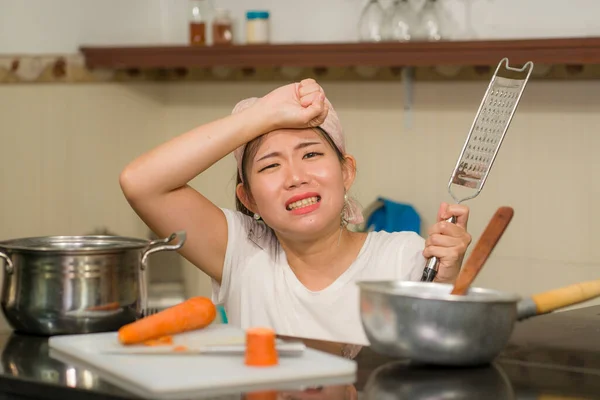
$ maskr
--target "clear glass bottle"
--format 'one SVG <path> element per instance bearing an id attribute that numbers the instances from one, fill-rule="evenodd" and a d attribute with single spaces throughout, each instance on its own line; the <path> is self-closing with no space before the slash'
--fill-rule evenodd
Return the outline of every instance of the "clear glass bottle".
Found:
<path id="1" fill-rule="evenodd" d="M 207 41 L 208 26 L 210 22 L 211 14 L 211 5 L 208 0 L 189 0 L 189 43 L 194 46 L 202 46 L 207 45 L 208 39 Z"/>
<path id="2" fill-rule="evenodd" d="M 414 33 L 415 38 L 419 40 L 432 41 L 437 41 L 445 39 L 441 31 L 440 20 L 438 13 L 437 4 L 436 0 L 427 0 L 418 16 L 418 23 Z"/>
<path id="3" fill-rule="evenodd" d="M 230 15 L 229 10 L 219 8 L 215 10 L 215 17 L 212 22 L 212 26 L 213 42 L 214 45 L 229 45 L 233 43 L 233 21 Z"/>
<path id="4" fill-rule="evenodd" d="M 410 41 L 412 37 L 412 32 L 415 28 L 416 21 L 414 13 L 407 0 L 395 0 L 389 11 L 386 13 L 384 21 L 383 36 L 384 40 L 389 41 Z"/>
<path id="5" fill-rule="evenodd" d="M 381 5 L 378 0 L 369 0 L 369 2 L 364 9 L 361 14 L 359 22 L 359 40 L 366 42 L 378 42 L 382 40 L 382 30 L 385 13 Z"/>

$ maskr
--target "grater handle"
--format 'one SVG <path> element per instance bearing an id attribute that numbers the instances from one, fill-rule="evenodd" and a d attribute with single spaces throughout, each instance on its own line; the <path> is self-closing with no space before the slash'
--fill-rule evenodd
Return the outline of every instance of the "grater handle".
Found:
<path id="1" fill-rule="evenodd" d="M 423 272 L 421 279 L 422 282 L 432 282 L 435 278 L 437 274 L 439 261 L 437 257 L 431 257 L 428 261 Z M 445 221 L 455 224 L 457 219 L 456 216 L 453 216 Z"/>

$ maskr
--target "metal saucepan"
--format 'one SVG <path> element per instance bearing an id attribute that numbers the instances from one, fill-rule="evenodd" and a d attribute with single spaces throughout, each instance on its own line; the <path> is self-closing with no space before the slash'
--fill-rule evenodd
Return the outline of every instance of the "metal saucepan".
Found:
<path id="1" fill-rule="evenodd" d="M 71 334 L 113 331 L 145 315 L 147 306 L 146 260 L 150 254 L 160 251 L 181 249 L 186 239 L 186 232 L 176 232 L 167 238 L 152 241 L 128 237 L 104 235 L 68 236 L 50 236 L 23 238 L 0 242 L 0 262 L 4 271 L 1 298 L 2 310 L 12 328 L 21 333 L 42 335 Z M 168 244 L 178 237 L 178 243 Z"/>
<path id="2" fill-rule="evenodd" d="M 358 283 L 360 294 L 360 314 L 363 327 L 373 349 L 378 352 L 390 356 L 407 358 L 420 363 L 456 366 L 470 366 L 490 363 L 506 346 L 512 333 L 515 322 L 595 298 L 600 296 L 600 280 L 585 282 L 546 292 L 521 300 L 518 295 L 490 289 L 470 287 L 466 295 L 450 295 L 453 285 L 436 282 L 389 281 L 363 281 Z"/>

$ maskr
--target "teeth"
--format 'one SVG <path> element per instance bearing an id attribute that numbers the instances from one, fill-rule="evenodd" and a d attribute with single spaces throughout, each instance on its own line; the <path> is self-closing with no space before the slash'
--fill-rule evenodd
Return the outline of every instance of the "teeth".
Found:
<path id="1" fill-rule="evenodd" d="M 297 201 L 288 205 L 287 208 L 289 210 L 297 209 L 303 207 L 317 203 L 319 199 L 318 197 L 310 197 L 312 198 L 308 198 Z"/>

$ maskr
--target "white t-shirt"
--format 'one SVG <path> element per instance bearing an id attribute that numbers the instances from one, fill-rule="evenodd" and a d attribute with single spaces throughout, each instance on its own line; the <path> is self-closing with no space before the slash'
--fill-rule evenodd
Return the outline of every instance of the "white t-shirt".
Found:
<path id="1" fill-rule="evenodd" d="M 414 232 L 370 232 L 355 261 L 334 283 L 321 291 L 310 291 L 298 280 L 287 262 L 285 253 L 272 233 L 265 225 L 242 213 L 223 208 L 228 224 L 228 239 L 221 285 L 212 280 L 212 301 L 224 306 L 229 322 L 244 329 L 254 326 L 272 327 L 277 334 L 363 345 L 369 344 L 360 320 L 358 287 L 354 282 L 358 280 L 385 280 L 390 279 L 419 281 L 427 260 L 423 257 L 424 239 Z"/>

